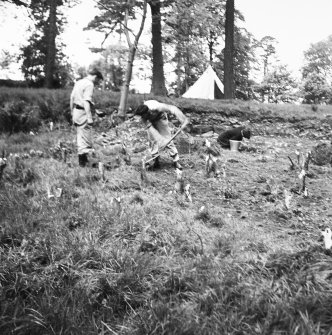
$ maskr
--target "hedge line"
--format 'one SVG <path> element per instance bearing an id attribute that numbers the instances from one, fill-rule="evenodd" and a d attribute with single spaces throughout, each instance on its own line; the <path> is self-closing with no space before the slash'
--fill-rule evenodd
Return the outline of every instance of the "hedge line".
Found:
<path id="1" fill-rule="evenodd" d="M 0 87 L 0 132 L 15 133 L 13 132 L 36 130 L 43 124 L 50 121 L 68 123 L 71 121 L 69 102 L 71 89 L 61 90 L 56 90 L 25 88 L 8 88 Z M 302 105 L 298 106 L 289 104 L 288 105 L 262 104 L 251 102 L 236 100 L 232 101 L 222 100 L 207 100 L 161 97 L 154 97 L 151 95 L 129 94 L 128 101 L 128 106 L 134 109 L 145 100 L 150 99 L 157 99 L 162 102 L 174 104 L 181 108 L 186 113 L 218 113 L 228 117 L 236 117 L 240 119 L 249 119 L 257 121 L 262 121 L 268 119 L 283 119 L 288 122 L 292 120 L 296 122 L 305 118 L 324 118 L 328 114 L 332 114 L 330 106 L 319 106 L 318 111 L 313 111 L 310 105 Z M 118 107 L 120 99 L 120 93 L 107 91 L 102 91 L 96 90 L 95 95 L 96 107 L 103 110 L 107 113 L 111 113 L 114 109 Z"/>

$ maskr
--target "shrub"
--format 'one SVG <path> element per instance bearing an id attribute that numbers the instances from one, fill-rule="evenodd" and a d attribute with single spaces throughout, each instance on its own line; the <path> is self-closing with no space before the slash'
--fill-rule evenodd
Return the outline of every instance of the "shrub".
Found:
<path id="1" fill-rule="evenodd" d="M 38 99 L 38 106 L 40 110 L 40 118 L 45 121 L 62 122 L 66 121 L 69 122 L 71 121 L 70 105 L 69 103 L 70 101 L 69 92 L 65 91 L 61 91 L 49 92 L 45 91 Z"/>
<path id="2" fill-rule="evenodd" d="M 30 105 L 23 101 L 10 101 L 12 102 L 7 102 L 4 106 L 0 108 L 0 132 L 9 132 L 10 134 L 21 131 L 25 132 L 33 130 L 37 130 L 41 125 L 41 121 L 39 115 L 39 110 L 34 105 Z"/>

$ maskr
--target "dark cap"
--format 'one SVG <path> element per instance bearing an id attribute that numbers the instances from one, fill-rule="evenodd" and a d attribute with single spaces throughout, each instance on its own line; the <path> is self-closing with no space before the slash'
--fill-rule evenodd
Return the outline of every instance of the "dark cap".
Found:
<path id="1" fill-rule="evenodd" d="M 144 104 L 139 106 L 136 109 L 134 114 L 137 115 L 141 116 L 145 114 L 149 111 L 149 108 L 145 105 Z"/>
<path id="2" fill-rule="evenodd" d="M 88 72 L 88 74 L 92 75 L 96 75 L 96 78 L 102 80 L 104 79 L 102 73 L 95 67 L 91 68 Z"/>
<path id="3" fill-rule="evenodd" d="M 250 129 L 246 128 L 243 130 L 243 135 L 245 138 L 250 139 L 251 137 L 251 133 Z"/>

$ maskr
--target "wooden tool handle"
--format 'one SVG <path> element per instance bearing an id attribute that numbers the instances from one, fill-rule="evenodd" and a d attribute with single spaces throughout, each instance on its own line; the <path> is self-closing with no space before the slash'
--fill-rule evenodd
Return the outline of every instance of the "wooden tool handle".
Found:
<path id="1" fill-rule="evenodd" d="M 145 164 L 146 164 L 152 161 L 159 156 L 160 156 L 160 152 L 164 150 L 169 144 L 172 140 L 173 141 L 176 136 L 178 136 L 178 135 L 182 130 L 182 126 L 181 128 L 177 130 L 177 131 L 166 143 L 166 144 L 159 148 L 159 153 L 153 157 L 149 159 L 146 162 L 145 160 Z"/>

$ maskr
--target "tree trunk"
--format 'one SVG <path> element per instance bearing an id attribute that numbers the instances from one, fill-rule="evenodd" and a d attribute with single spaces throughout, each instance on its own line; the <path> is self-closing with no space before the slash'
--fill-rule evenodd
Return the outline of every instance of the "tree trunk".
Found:
<path id="1" fill-rule="evenodd" d="M 215 39 L 213 34 L 210 30 L 209 34 L 208 45 L 209 51 L 209 55 L 210 65 L 212 65 L 213 59 L 213 55 L 214 51 L 213 46 L 214 48 L 214 43 Z"/>
<path id="2" fill-rule="evenodd" d="M 129 52 L 126 71 L 125 76 L 125 78 L 121 93 L 119 109 L 118 111 L 120 116 L 124 121 L 126 113 L 127 109 L 127 104 L 129 89 L 130 83 L 132 76 L 132 72 L 133 64 L 136 52 L 136 46 L 132 45 L 129 50 Z"/>
<path id="3" fill-rule="evenodd" d="M 137 48 L 138 42 L 143 30 L 146 17 L 147 5 L 147 1 L 145 0 L 143 7 L 143 13 L 141 22 L 140 27 L 138 32 L 135 36 L 133 44 L 130 39 L 128 29 L 125 29 L 125 33 L 128 45 L 129 45 L 129 52 L 126 71 L 125 78 L 121 93 L 120 102 L 118 110 L 118 113 L 121 119 L 125 120 L 127 109 L 127 105 L 129 89 L 130 81 L 131 81 L 133 64 Z M 126 10 L 124 26 L 128 28 L 128 9 Z"/>
<path id="4" fill-rule="evenodd" d="M 152 71 L 152 83 L 151 92 L 153 95 L 157 95 L 166 96 L 167 92 L 165 84 L 164 68 L 162 48 L 161 20 L 161 7 L 160 0 L 151 0 L 147 3 L 149 3 L 151 9 L 152 21 L 152 64 L 153 62 Z"/>
<path id="5" fill-rule="evenodd" d="M 209 50 L 209 59 L 211 65 L 213 61 L 213 46 L 214 44 L 211 40 L 208 44 Z"/>
<path id="6" fill-rule="evenodd" d="M 234 95 L 234 63 L 233 59 L 234 49 L 234 10 L 235 12 L 234 4 L 234 0 L 227 0 L 226 5 L 226 10 L 225 33 L 225 46 L 224 69 L 224 99 L 233 99 Z"/>
<path id="7" fill-rule="evenodd" d="M 177 51 L 176 55 L 177 63 L 176 73 L 177 77 L 176 95 L 177 96 L 179 97 L 180 96 L 182 92 L 181 91 L 181 70 L 182 62 L 181 58 L 180 47 L 179 42 L 178 42 L 176 47 Z"/>
<path id="8" fill-rule="evenodd" d="M 266 76 L 268 71 L 267 72 L 268 68 L 268 56 L 265 56 L 264 59 L 264 64 L 263 73 L 264 77 Z"/>
<path id="9" fill-rule="evenodd" d="M 49 0 L 49 6 L 50 10 L 49 15 L 47 29 L 47 49 L 46 53 L 45 72 L 45 88 L 54 88 L 54 78 L 53 80 L 54 73 L 56 53 L 56 43 L 55 43 L 57 32 L 56 18 L 57 10 L 57 0 Z"/>
<path id="10" fill-rule="evenodd" d="M 190 73 L 189 64 L 190 58 L 189 54 L 189 50 L 190 49 L 186 48 L 186 53 L 185 57 L 186 59 L 184 67 L 185 76 L 184 80 L 185 86 L 185 93 L 189 88 L 189 83 L 188 81 Z"/>

